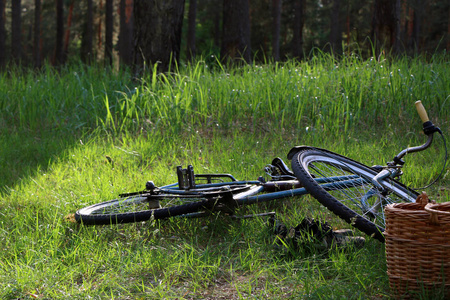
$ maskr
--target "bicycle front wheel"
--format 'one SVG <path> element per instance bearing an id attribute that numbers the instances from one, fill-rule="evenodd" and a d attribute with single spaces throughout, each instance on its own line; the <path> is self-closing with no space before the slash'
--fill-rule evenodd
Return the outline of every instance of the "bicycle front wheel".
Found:
<path id="1" fill-rule="evenodd" d="M 316 148 L 304 148 L 292 156 L 292 168 L 296 176 L 308 192 L 332 212 L 355 227 L 383 242 L 384 238 L 383 232 L 385 227 L 384 207 L 388 204 L 402 202 L 415 202 L 418 193 L 390 177 L 380 181 L 383 189 L 376 188 L 371 179 L 379 173 L 370 167 L 340 155 Z"/>
<path id="2" fill-rule="evenodd" d="M 211 199 L 204 198 L 198 195 L 155 195 L 137 194 L 128 197 L 120 198 L 92 205 L 78 210 L 75 214 L 75 218 L 78 223 L 82 223 L 88 225 L 100 225 L 135 222 L 146 221 L 152 219 L 162 219 L 198 212 L 207 207 L 211 203 Z"/>

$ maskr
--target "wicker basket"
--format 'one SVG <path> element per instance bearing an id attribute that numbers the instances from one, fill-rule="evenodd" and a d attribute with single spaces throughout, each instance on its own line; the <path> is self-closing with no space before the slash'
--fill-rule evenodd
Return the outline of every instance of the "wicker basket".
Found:
<path id="1" fill-rule="evenodd" d="M 385 207 L 386 227 L 385 235 L 386 239 L 386 251 L 387 271 L 391 289 L 396 296 L 408 298 L 418 294 L 439 294 L 445 298 L 450 298 L 450 202 L 442 203 L 429 203 L 427 195 L 423 192 L 417 199 L 416 203 L 401 203 L 391 204 Z"/>

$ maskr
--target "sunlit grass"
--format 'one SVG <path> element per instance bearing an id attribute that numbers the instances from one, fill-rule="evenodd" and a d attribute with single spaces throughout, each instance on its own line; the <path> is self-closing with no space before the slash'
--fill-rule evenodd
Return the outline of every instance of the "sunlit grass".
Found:
<path id="1" fill-rule="evenodd" d="M 200 61 L 190 67 L 180 66 L 179 72 L 163 75 L 151 74 L 136 81 L 129 72 L 118 73 L 94 67 L 71 66 L 58 72 L 47 68 L 40 73 L 14 72 L 2 74 L 0 89 L 1 159 L 0 172 L 0 298 L 85 299 L 89 297 L 115 299 L 138 298 L 268 298 L 281 299 L 322 298 L 381 298 L 389 296 L 383 244 L 370 239 L 364 248 L 348 252 L 340 251 L 309 253 L 305 251 L 293 252 L 277 245 L 264 217 L 237 221 L 221 215 L 202 219 L 186 220 L 182 219 L 113 226 L 86 227 L 69 222 L 66 217 L 83 206 L 115 198 L 119 193 L 141 190 L 149 179 L 160 185 L 176 182 L 175 166 L 192 164 L 197 172 L 227 172 L 239 179 L 254 179 L 264 174 L 263 167 L 277 156 L 284 159 L 291 146 L 306 144 L 329 149 L 370 165 L 383 164 L 405 147 L 422 143 L 421 125 L 412 103 L 421 98 L 433 121 L 448 134 L 450 129 L 449 78 L 448 58 L 437 56 L 430 60 L 401 58 L 390 62 L 382 58 L 365 60 L 353 55 L 340 60 L 324 55 L 307 62 L 248 66 L 235 70 Z M 308 196 L 240 209 L 241 214 L 272 211 L 289 226 L 296 226 L 305 215 L 326 221 L 336 228 L 348 226 Z M 419 188 L 436 177 L 442 166 L 442 142 L 436 137 L 436 146 L 420 154 L 406 156 L 405 181 Z M 428 193 L 442 202 L 449 199 L 448 167 L 446 177 Z"/>

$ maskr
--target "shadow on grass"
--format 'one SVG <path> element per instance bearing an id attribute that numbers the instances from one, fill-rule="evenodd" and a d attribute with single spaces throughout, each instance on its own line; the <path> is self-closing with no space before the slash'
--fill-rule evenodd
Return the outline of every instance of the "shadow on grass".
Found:
<path id="1" fill-rule="evenodd" d="M 57 157 L 69 147 L 73 143 L 77 140 L 75 134 L 63 131 L 48 131 L 44 132 L 22 131 L 23 132 L 3 133 L 0 134 L 0 142 L 2 146 L 0 150 L 0 192 L 7 192 L 23 180 L 32 175 L 38 170 L 46 170 L 53 158 Z"/>

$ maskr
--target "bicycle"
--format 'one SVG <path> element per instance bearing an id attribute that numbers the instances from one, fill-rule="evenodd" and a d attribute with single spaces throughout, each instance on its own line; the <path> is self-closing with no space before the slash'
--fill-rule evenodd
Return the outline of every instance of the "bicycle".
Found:
<path id="1" fill-rule="evenodd" d="M 418 152 L 427 149 L 432 143 L 434 133 L 439 132 L 443 138 L 445 149 L 445 157 L 442 171 L 436 179 L 428 187 L 436 182 L 442 176 L 447 160 L 447 149 L 445 139 L 441 130 L 430 121 L 420 100 L 415 103 L 419 115 L 423 123 L 423 131 L 428 136 L 427 140 L 423 145 L 408 148 L 403 150 L 384 166 L 377 165 L 370 167 L 340 155 L 323 149 L 308 147 L 295 147 L 288 153 L 288 158 L 292 160 L 292 168 L 295 175 L 304 186 L 307 191 L 323 205 L 344 220 L 369 235 L 373 236 L 380 241 L 384 241 L 383 233 L 385 224 L 384 207 L 390 203 L 405 202 L 415 202 L 419 194 L 416 190 L 408 187 L 398 181 L 403 174 L 402 169 L 405 163 L 403 159 L 408 153 Z M 331 188 L 325 185 L 329 183 L 326 179 L 344 175 L 353 177 L 352 181 L 342 183 L 338 182 Z M 322 184 L 316 178 L 322 178 Z"/>
<path id="2" fill-rule="evenodd" d="M 195 174 L 191 164 L 185 170 L 181 166 L 177 167 L 178 182 L 158 188 L 152 181 L 147 181 L 145 190 L 138 192 L 122 194 L 117 199 L 92 205 L 78 210 L 75 214 L 76 221 L 88 225 L 98 225 L 146 221 L 152 219 L 164 219 L 172 217 L 201 217 L 219 211 L 237 217 L 233 214 L 237 207 L 279 199 L 310 194 L 335 214 L 365 233 L 383 242 L 384 220 L 383 209 L 387 204 L 397 202 L 415 202 L 419 193 L 399 182 L 398 178 L 402 175 L 401 168 L 404 164 L 403 157 L 408 153 L 424 150 L 430 146 L 435 132 L 443 133 L 429 121 L 425 110 L 419 100 L 416 105 L 423 122 L 424 131 L 429 139 L 423 145 L 402 150 L 394 159 L 385 166 L 370 167 L 328 150 L 306 146 L 298 146 L 291 149 L 288 156 L 292 164 L 292 172 L 280 158 L 276 158 L 264 169 L 271 179 L 267 181 L 262 177 L 252 181 L 238 181 L 230 174 Z M 269 215 L 274 213 L 264 213 L 257 216 Z"/>

